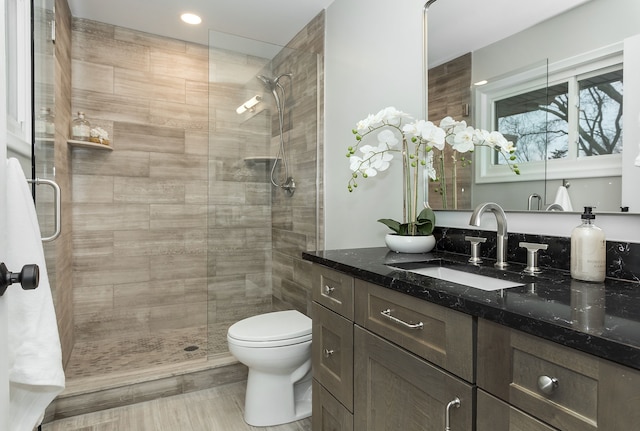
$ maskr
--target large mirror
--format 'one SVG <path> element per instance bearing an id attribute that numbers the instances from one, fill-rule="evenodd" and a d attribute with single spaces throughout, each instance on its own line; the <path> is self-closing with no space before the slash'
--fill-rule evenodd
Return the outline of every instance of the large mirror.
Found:
<path id="1" fill-rule="evenodd" d="M 598 212 L 640 212 L 640 195 L 634 189 L 640 182 L 640 167 L 634 166 L 640 140 L 639 93 L 632 90 L 639 88 L 640 28 L 640 3 L 635 0 L 573 0 L 530 3 L 535 12 L 514 10 L 512 3 L 494 0 L 471 12 L 465 0 L 437 0 L 428 7 L 429 120 L 436 121 L 448 114 L 481 129 L 500 131 L 516 143 L 520 175 L 516 176 L 491 154 L 478 151 L 464 160 L 457 153 L 456 168 L 450 167 L 445 183 L 430 184 L 429 203 L 436 209 L 470 209 L 481 202 L 495 201 L 508 210 L 549 210 L 580 211 L 587 205 L 596 207 Z M 482 31 L 474 22 L 500 27 L 501 31 Z M 486 80 L 485 86 L 473 85 Z"/>

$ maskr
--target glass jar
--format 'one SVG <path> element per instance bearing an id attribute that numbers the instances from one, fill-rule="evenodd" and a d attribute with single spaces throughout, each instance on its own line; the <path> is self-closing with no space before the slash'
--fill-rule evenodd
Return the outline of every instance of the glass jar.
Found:
<path id="1" fill-rule="evenodd" d="M 35 132 L 37 138 L 53 138 L 55 131 L 54 117 L 51 113 L 50 108 L 42 107 L 36 117 L 35 122 Z"/>
<path id="2" fill-rule="evenodd" d="M 90 133 L 91 127 L 89 121 L 85 119 L 85 114 L 81 111 L 77 113 L 77 117 L 72 121 L 71 135 L 71 139 L 81 141 L 90 141 Z"/>

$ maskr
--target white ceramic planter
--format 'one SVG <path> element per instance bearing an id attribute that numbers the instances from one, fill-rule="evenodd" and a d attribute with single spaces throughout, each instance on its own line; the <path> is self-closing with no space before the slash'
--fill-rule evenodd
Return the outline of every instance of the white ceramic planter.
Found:
<path id="1" fill-rule="evenodd" d="M 434 235 L 424 236 L 402 236 L 395 234 L 387 234 L 385 237 L 385 243 L 390 250 L 401 253 L 423 253 L 431 251 L 434 247 L 436 242 Z"/>

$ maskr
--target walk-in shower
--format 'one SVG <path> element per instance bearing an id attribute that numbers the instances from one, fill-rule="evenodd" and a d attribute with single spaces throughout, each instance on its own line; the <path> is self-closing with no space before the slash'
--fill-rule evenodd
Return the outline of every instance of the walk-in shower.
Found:
<path id="1" fill-rule="evenodd" d="M 271 169 L 270 178 L 272 185 L 276 187 L 282 188 L 287 196 L 293 196 L 295 189 L 295 181 L 289 174 L 289 167 L 287 157 L 284 133 L 284 122 L 286 103 L 286 92 L 284 86 L 279 82 L 283 78 L 288 78 L 290 85 L 292 80 L 292 73 L 283 73 L 274 78 L 270 78 L 263 75 L 257 75 L 257 77 L 273 95 L 276 106 L 278 116 L 279 136 L 279 147 L 277 155 Z M 281 159 L 284 173 L 284 179 L 276 180 L 275 175 L 278 163 Z"/>

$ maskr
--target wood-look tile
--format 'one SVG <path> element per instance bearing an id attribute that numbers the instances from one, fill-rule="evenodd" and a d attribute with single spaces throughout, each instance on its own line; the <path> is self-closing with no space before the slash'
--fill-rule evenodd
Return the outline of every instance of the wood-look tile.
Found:
<path id="1" fill-rule="evenodd" d="M 77 203 L 112 203 L 114 200 L 114 179 L 112 176 L 90 175 L 84 175 L 78 174 L 74 176 L 72 188 L 73 200 Z"/>
<path id="2" fill-rule="evenodd" d="M 89 204 L 78 204 L 73 206 L 73 221 L 74 229 L 81 231 L 107 231 L 124 230 L 145 229 L 149 228 L 150 216 L 149 206 L 141 204 L 121 204 L 115 205 L 95 203 Z"/>
<path id="3" fill-rule="evenodd" d="M 206 57 L 191 55 L 187 55 L 170 51 L 166 51 L 151 47 L 150 50 L 150 71 L 156 74 L 181 78 L 194 81 L 208 82 L 208 78 L 207 74 L 208 68 L 208 62 Z"/>
<path id="4" fill-rule="evenodd" d="M 152 307 L 173 304 L 182 304 L 184 295 L 184 284 L 181 280 L 175 281 L 167 281 L 157 280 L 152 282 L 143 282 L 120 284 L 113 287 L 113 303 L 116 308 L 124 310 L 128 308 Z"/>
<path id="5" fill-rule="evenodd" d="M 113 252 L 120 256 L 139 256 L 144 255 L 148 256 L 171 255 L 206 254 L 207 248 L 205 229 L 188 229 L 177 226 L 169 228 L 142 230 L 122 230 L 113 232 Z"/>
<path id="6" fill-rule="evenodd" d="M 188 181 L 206 181 L 208 177 L 207 161 L 202 156 L 193 154 L 150 153 L 150 176 L 154 178 L 165 178 L 182 179 Z"/>
<path id="7" fill-rule="evenodd" d="M 185 130 L 185 147 L 184 152 L 190 154 L 195 154 L 207 157 L 208 153 L 208 148 L 209 136 L 207 132 L 201 131 Z"/>
<path id="8" fill-rule="evenodd" d="M 184 228 L 198 228 L 205 229 L 207 225 L 207 209 L 205 205 L 196 205 L 152 204 L 150 207 L 150 223 L 149 225 L 151 229 L 170 229 L 176 226 Z"/>
<path id="9" fill-rule="evenodd" d="M 73 60 L 72 65 L 73 74 L 72 75 L 72 87 L 77 89 L 105 93 L 114 93 L 114 66 L 104 65 L 77 60 Z"/>
<path id="10" fill-rule="evenodd" d="M 142 204 L 183 203 L 185 200 L 185 185 L 183 181 L 147 178 L 139 177 L 117 177 L 113 179 L 113 203 L 137 203 Z"/>
<path id="11" fill-rule="evenodd" d="M 187 181 L 185 185 L 185 193 L 184 202 L 185 204 L 200 205 L 205 205 L 208 203 L 207 198 L 208 190 L 208 186 L 207 182 L 203 181 Z"/>
<path id="12" fill-rule="evenodd" d="M 72 106 L 73 112 L 81 111 L 85 112 L 87 119 L 98 118 L 104 120 L 143 123 L 148 123 L 150 116 L 150 103 L 148 99 L 112 94 L 77 89 L 73 89 L 72 94 Z"/>
<path id="13" fill-rule="evenodd" d="M 248 425 L 243 421 L 245 382 L 237 382 L 198 391 L 116 408 L 56 421 L 43 425 L 43 431 L 102 431 L 117 429 L 121 430 L 188 431 L 209 431 L 213 430 L 236 431 L 251 431 L 259 429 Z M 282 425 L 262 428 L 266 431 L 311 431 L 311 419 L 307 419 Z"/>
<path id="14" fill-rule="evenodd" d="M 159 127 L 148 124 L 121 122 L 114 123 L 114 139 L 118 144 L 118 150 L 167 153 L 183 153 L 185 149 L 185 133 L 184 129 Z"/>
<path id="15" fill-rule="evenodd" d="M 151 280 L 182 280 L 192 278 L 199 278 L 206 277 L 207 272 L 206 263 L 206 254 L 190 254 L 188 255 L 162 255 L 153 257 L 150 261 Z"/>
<path id="16" fill-rule="evenodd" d="M 81 148 L 77 148 L 73 150 L 71 165 L 74 175 L 130 176 L 140 176 L 144 177 L 148 176 L 150 171 L 149 160 L 150 160 L 149 153 L 137 151 L 114 151 L 110 152 L 102 151 L 98 153 L 94 150 Z"/>
<path id="17" fill-rule="evenodd" d="M 264 221 L 269 219 L 271 211 L 269 206 L 265 205 L 240 206 L 224 205 L 216 205 L 214 209 L 212 221 L 210 223 L 211 226 L 220 227 L 236 228 L 243 227 L 253 227 L 261 225 Z"/>
<path id="18" fill-rule="evenodd" d="M 158 48 L 164 50 L 169 50 L 181 53 L 187 53 L 187 47 L 188 43 L 184 41 L 174 39 L 151 34 L 125 28 L 121 27 L 113 27 L 113 38 L 116 40 L 128 42 L 151 48 Z"/>
<path id="19" fill-rule="evenodd" d="M 73 31 L 73 48 L 72 53 L 73 59 L 110 66 L 145 71 L 150 69 L 150 48 L 136 44 L 104 37 L 98 34 L 91 34 L 80 31 Z"/>
<path id="20" fill-rule="evenodd" d="M 209 100 L 208 81 L 197 81 L 187 80 L 186 83 L 186 103 L 190 105 L 205 107 L 208 107 Z"/>
<path id="21" fill-rule="evenodd" d="M 99 38 L 108 39 L 113 39 L 115 34 L 115 27 L 112 25 L 92 20 L 81 18 L 73 18 L 71 22 L 71 26 L 70 30 L 73 30 L 73 32 L 89 34 Z M 65 26 L 64 28 L 69 28 Z"/>
<path id="22" fill-rule="evenodd" d="M 149 257 L 145 256 L 122 256 L 115 255 L 108 259 L 100 257 L 86 257 L 74 259 L 73 268 L 73 280 L 74 286 L 99 286 L 112 284 L 116 285 L 124 283 L 139 282 L 147 281 L 151 279 L 149 267 Z"/>
<path id="23" fill-rule="evenodd" d="M 185 79 L 168 76 L 158 75 L 151 72 L 119 68 L 115 68 L 114 91 L 117 94 L 155 100 L 164 100 L 181 103 L 185 103 L 186 99 Z M 189 97 L 194 97 L 190 93 Z"/>
<path id="24" fill-rule="evenodd" d="M 82 231 L 76 230 L 72 236 L 72 245 L 75 257 L 102 257 L 104 258 L 112 256 L 114 252 L 114 232 L 110 231 Z"/>
<path id="25" fill-rule="evenodd" d="M 151 100 L 149 103 L 149 109 L 150 115 L 149 122 L 156 125 L 168 127 L 172 127 L 203 131 L 208 129 L 208 112 L 206 106 L 190 105 L 167 101 L 157 100 Z"/>
<path id="26" fill-rule="evenodd" d="M 78 314 L 87 314 L 99 309 L 102 310 L 109 310 L 114 308 L 114 292 L 113 285 L 104 285 L 102 286 L 93 286 L 89 287 L 77 286 L 73 288 L 73 300 L 74 312 Z"/>

